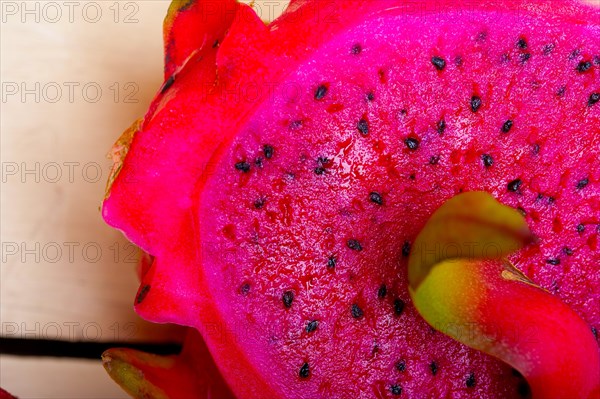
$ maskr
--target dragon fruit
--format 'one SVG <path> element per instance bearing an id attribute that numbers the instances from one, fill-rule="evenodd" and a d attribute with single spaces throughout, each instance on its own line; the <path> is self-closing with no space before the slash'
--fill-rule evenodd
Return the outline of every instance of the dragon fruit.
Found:
<path id="1" fill-rule="evenodd" d="M 165 20 L 165 80 L 147 114 L 129 128 L 113 148 L 114 165 L 103 207 L 103 218 L 152 256 L 144 259 L 140 287 L 135 299 L 136 312 L 150 321 L 186 325 L 192 330 L 180 357 L 165 359 L 124 349 L 109 350 L 103 357 L 108 372 L 136 397 L 343 398 L 437 398 L 600 397 L 600 353 L 597 335 L 600 319 L 600 11 L 570 0 L 499 0 L 493 4 L 440 1 L 292 0 L 285 13 L 268 26 L 250 8 L 231 0 L 175 0 Z M 455 250 L 458 244 L 488 243 L 466 255 Z M 447 328 L 449 324 L 472 326 L 468 333 Z M 427 262 L 428 245 L 434 245 L 436 262 Z"/>

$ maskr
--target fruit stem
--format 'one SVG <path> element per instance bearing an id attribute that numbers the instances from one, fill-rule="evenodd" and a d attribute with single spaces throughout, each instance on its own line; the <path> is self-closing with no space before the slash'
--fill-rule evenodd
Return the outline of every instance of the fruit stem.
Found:
<path id="1" fill-rule="evenodd" d="M 597 343 L 588 325 L 570 308 L 557 297 L 537 286 L 506 259 L 507 251 L 499 251 L 497 257 L 485 256 L 481 252 L 470 256 L 437 256 L 435 261 L 427 261 L 425 256 L 417 255 L 409 259 L 409 273 L 419 277 L 410 279 L 409 291 L 417 309 L 430 325 L 460 342 L 501 359 L 519 371 L 528 381 L 534 399 L 564 399 L 569 398 L 594 399 L 600 397 L 600 356 Z M 460 246 L 466 243 L 515 243 L 515 237 L 521 236 L 526 222 L 519 213 L 499 203 L 488 194 L 478 193 L 465 193 L 451 199 L 436 211 L 419 235 L 414 244 L 441 248 L 449 243 Z"/>

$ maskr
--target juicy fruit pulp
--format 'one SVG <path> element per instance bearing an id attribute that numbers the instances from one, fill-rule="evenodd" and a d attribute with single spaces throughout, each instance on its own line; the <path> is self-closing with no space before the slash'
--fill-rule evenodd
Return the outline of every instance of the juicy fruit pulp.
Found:
<path id="1" fill-rule="evenodd" d="M 266 28 L 248 8 L 223 2 L 234 13 L 210 14 L 224 25 L 213 34 L 201 32 L 196 51 L 185 41 L 174 65 L 167 63 L 167 82 L 140 126 L 104 206 L 104 217 L 155 257 L 142 282 L 137 310 L 146 318 L 160 322 L 175 322 L 199 329 L 225 379 L 238 397 L 515 397 L 528 395 L 527 386 L 504 364 L 435 332 L 419 317 L 409 298 L 406 265 L 413 241 L 435 209 L 463 191 L 485 191 L 523 213 L 537 240 L 509 258 L 532 280 L 569 304 L 594 330 L 600 325 L 599 299 L 600 149 L 600 14 L 570 2 L 553 2 L 551 18 L 545 3 L 509 1 L 467 8 L 452 2 L 425 3 L 419 10 L 401 1 L 339 1 L 318 13 L 314 1 L 294 1 L 283 18 Z M 174 18 L 173 31 L 185 32 L 186 14 L 210 2 L 186 2 Z M 534 320 L 518 333 L 535 334 Z"/>

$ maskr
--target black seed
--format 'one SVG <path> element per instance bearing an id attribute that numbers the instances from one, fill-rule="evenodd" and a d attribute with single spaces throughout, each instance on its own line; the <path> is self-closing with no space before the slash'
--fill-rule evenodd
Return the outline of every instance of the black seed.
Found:
<path id="1" fill-rule="evenodd" d="M 599 102 L 600 100 L 600 93 L 592 93 L 589 98 L 588 101 L 588 106 L 591 106 Z"/>
<path id="2" fill-rule="evenodd" d="M 323 166 L 319 166 L 314 169 L 314 173 L 318 175 L 323 175 L 326 171 L 324 167 Z"/>
<path id="3" fill-rule="evenodd" d="M 552 265 L 559 265 L 560 263 L 560 259 L 556 258 L 551 258 L 546 260 L 546 263 Z"/>
<path id="4" fill-rule="evenodd" d="M 366 136 L 369 132 L 369 127 L 368 122 L 364 119 L 362 119 L 358 122 L 357 127 L 358 131 L 363 135 Z"/>
<path id="5" fill-rule="evenodd" d="M 402 388 L 398 385 L 391 385 L 390 388 L 390 392 L 394 395 L 401 395 L 402 393 Z"/>
<path id="6" fill-rule="evenodd" d="M 597 341 L 598 338 L 598 332 L 596 328 L 595 327 L 591 327 L 591 328 L 592 333 Z"/>
<path id="7" fill-rule="evenodd" d="M 310 375 L 310 369 L 309 364 L 305 362 L 301 367 L 299 371 L 299 377 L 305 379 L 309 377 Z"/>
<path id="8" fill-rule="evenodd" d="M 566 86 L 562 86 L 557 90 L 556 95 L 559 97 L 563 97 L 566 91 Z"/>
<path id="9" fill-rule="evenodd" d="M 379 287 L 377 295 L 378 297 L 378 298 L 382 299 L 386 297 L 387 293 L 387 288 L 385 284 L 383 284 Z"/>
<path id="10" fill-rule="evenodd" d="M 429 367 L 432 374 L 433 375 L 435 376 L 437 374 L 438 368 L 437 363 L 434 361 L 430 363 Z"/>
<path id="11" fill-rule="evenodd" d="M 583 73 L 591 69 L 592 67 L 592 63 L 589 61 L 581 61 L 576 68 L 579 73 Z"/>
<path id="12" fill-rule="evenodd" d="M 140 290 L 137 296 L 136 297 L 135 303 L 138 304 L 142 303 L 145 298 L 150 290 L 151 289 L 151 285 L 144 285 Z"/>
<path id="13" fill-rule="evenodd" d="M 367 92 L 366 100 L 370 102 L 374 100 L 374 94 L 373 92 L 369 92 L 368 94 Z"/>
<path id="14" fill-rule="evenodd" d="M 406 138 L 404 142 L 408 149 L 414 151 L 418 149 L 419 145 L 420 144 L 418 139 L 412 138 Z"/>
<path id="15" fill-rule="evenodd" d="M 282 300 L 285 308 L 291 308 L 294 298 L 294 292 L 292 291 L 285 291 L 282 296 Z"/>
<path id="16" fill-rule="evenodd" d="M 220 43 L 218 39 L 216 40 L 215 40 L 212 46 L 214 48 L 215 48 L 219 47 Z"/>
<path id="17" fill-rule="evenodd" d="M 431 165 L 434 165 L 438 164 L 440 160 L 440 156 L 432 156 L 429 161 L 430 166 Z"/>
<path id="18" fill-rule="evenodd" d="M 398 298 L 394 300 L 394 312 L 397 316 L 401 315 L 403 311 L 405 306 L 405 302 L 401 299 Z"/>
<path id="19" fill-rule="evenodd" d="M 318 320 L 313 320 L 308 323 L 305 330 L 308 333 L 314 332 L 318 327 L 319 323 Z"/>
<path id="20" fill-rule="evenodd" d="M 328 87 L 325 85 L 320 85 L 316 90 L 314 96 L 315 100 L 320 100 L 324 98 L 328 91 Z"/>
<path id="21" fill-rule="evenodd" d="M 415 174 L 410 174 L 409 177 L 409 179 L 414 181 L 416 178 Z"/>
<path id="22" fill-rule="evenodd" d="M 374 342 L 371 353 L 373 354 L 371 355 L 374 355 L 378 353 L 379 353 L 379 346 L 377 342 Z"/>
<path id="23" fill-rule="evenodd" d="M 471 372 L 468 376 L 465 382 L 465 383 L 468 388 L 472 388 L 475 387 L 476 383 L 475 376 L 473 372 Z"/>
<path id="24" fill-rule="evenodd" d="M 529 53 L 521 53 L 519 56 L 521 63 L 525 63 L 526 62 L 531 58 L 531 54 Z"/>
<path id="25" fill-rule="evenodd" d="M 544 55 L 548 55 L 554 51 L 555 45 L 551 43 L 550 44 L 546 44 L 543 48 L 543 53 Z"/>
<path id="26" fill-rule="evenodd" d="M 444 119 L 438 121 L 436 126 L 437 128 L 438 133 L 441 135 L 443 134 L 446 128 L 446 123 Z"/>
<path id="27" fill-rule="evenodd" d="M 528 215 L 527 214 L 525 210 L 521 207 L 517 207 L 517 211 L 524 217 Z"/>
<path id="28" fill-rule="evenodd" d="M 273 157 L 274 151 L 274 147 L 270 145 L 264 145 L 263 148 L 263 152 L 265 156 L 267 159 L 271 159 Z"/>
<path id="29" fill-rule="evenodd" d="M 161 89 L 161 94 L 165 93 L 174 83 L 175 81 L 175 76 L 173 75 L 171 75 L 165 82 L 162 88 Z"/>
<path id="30" fill-rule="evenodd" d="M 446 61 L 442 58 L 437 56 L 433 56 L 431 60 L 432 63 L 438 71 L 442 71 L 445 67 L 446 65 Z"/>
<path id="31" fill-rule="evenodd" d="M 589 180 L 588 178 L 584 178 L 578 182 L 576 187 L 580 190 L 584 188 L 589 184 Z"/>
<path id="32" fill-rule="evenodd" d="M 264 206 L 266 202 L 266 198 L 262 197 L 254 201 L 254 207 L 257 209 L 262 209 Z"/>
<path id="33" fill-rule="evenodd" d="M 246 173 L 250 170 L 250 166 L 251 167 L 249 163 L 245 161 L 242 161 L 237 163 L 236 162 L 235 167 L 236 169 L 245 173 Z"/>
<path id="34" fill-rule="evenodd" d="M 402 249 L 402 256 L 407 257 L 410 255 L 411 248 L 411 244 L 409 241 L 405 241 L 403 244 Z"/>
<path id="35" fill-rule="evenodd" d="M 517 386 L 517 391 L 519 395 L 525 397 L 529 396 L 530 392 L 530 389 L 528 383 L 525 381 L 520 381 Z"/>
<path id="36" fill-rule="evenodd" d="M 574 59 L 580 55 L 581 51 L 580 49 L 574 49 L 570 54 L 568 58 L 571 60 Z"/>
<path id="37" fill-rule="evenodd" d="M 508 191 L 513 192 L 517 192 L 522 184 L 522 181 L 519 179 L 515 179 L 507 184 L 507 187 Z"/>
<path id="38" fill-rule="evenodd" d="M 480 97 L 476 96 L 472 96 L 470 102 L 471 109 L 474 113 L 478 111 L 482 104 L 482 101 Z"/>
<path id="39" fill-rule="evenodd" d="M 521 49 L 527 49 L 528 46 L 526 40 L 523 38 L 519 38 L 517 42 L 517 47 Z"/>
<path id="40" fill-rule="evenodd" d="M 262 157 L 258 157 L 255 161 L 256 162 L 254 162 L 257 167 L 262 168 L 263 166 L 263 159 Z"/>
<path id="41" fill-rule="evenodd" d="M 249 283 L 243 283 L 240 287 L 240 289 L 239 290 L 242 295 L 246 296 L 250 291 L 251 286 L 250 285 Z"/>
<path id="42" fill-rule="evenodd" d="M 521 378 L 523 378 L 522 374 L 516 369 L 515 368 L 511 368 L 511 374 L 516 377 Z"/>
<path id="43" fill-rule="evenodd" d="M 600 65 L 600 57 L 598 54 L 596 57 L 595 55 L 593 61 L 594 65 Z"/>
<path id="44" fill-rule="evenodd" d="M 347 241 L 347 244 L 348 248 L 349 248 L 356 251 L 362 251 L 362 246 L 358 240 L 354 239 L 351 239 Z"/>
<path id="45" fill-rule="evenodd" d="M 364 315 L 363 311 L 357 304 L 353 304 L 351 307 L 351 311 L 352 317 L 356 319 L 360 319 Z"/>
<path id="46" fill-rule="evenodd" d="M 357 55 L 361 53 L 362 52 L 362 48 L 360 44 L 354 44 L 351 50 L 352 54 Z"/>
<path id="47" fill-rule="evenodd" d="M 488 168 L 492 166 L 494 162 L 492 157 L 488 154 L 483 154 L 482 156 L 482 160 L 485 167 Z"/>
<path id="48" fill-rule="evenodd" d="M 332 269 L 335 268 L 337 261 L 336 257 L 332 255 L 333 256 L 330 256 L 327 263 L 327 267 L 328 269 Z"/>
<path id="49" fill-rule="evenodd" d="M 578 224 L 576 228 L 577 232 L 581 233 L 585 231 L 585 226 L 582 224 Z"/>
<path id="50" fill-rule="evenodd" d="M 540 149 L 540 145 L 537 143 L 535 143 L 532 148 L 533 153 L 537 155 L 538 154 L 539 154 Z"/>
<path id="51" fill-rule="evenodd" d="M 406 370 L 406 362 L 404 360 L 400 360 L 402 361 L 397 362 L 395 366 L 398 371 L 403 372 Z"/>
<path id="52" fill-rule="evenodd" d="M 513 126 L 513 121 L 509 119 L 505 122 L 504 123 L 501 129 L 503 133 L 508 133 L 511 129 Z"/>
<path id="53" fill-rule="evenodd" d="M 572 249 L 568 247 L 564 247 L 563 250 L 564 253 L 568 256 L 569 256 L 573 255 L 573 251 Z"/>
<path id="54" fill-rule="evenodd" d="M 290 121 L 289 128 L 292 130 L 297 130 L 301 128 L 302 128 L 303 124 L 303 120 L 295 120 L 291 122 Z"/>
<path id="55" fill-rule="evenodd" d="M 377 192 L 371 192 L 369 195 L 369 200 L 374 203 L 378 205 L 383 205 L 383 199 L 381 195 Z"/>

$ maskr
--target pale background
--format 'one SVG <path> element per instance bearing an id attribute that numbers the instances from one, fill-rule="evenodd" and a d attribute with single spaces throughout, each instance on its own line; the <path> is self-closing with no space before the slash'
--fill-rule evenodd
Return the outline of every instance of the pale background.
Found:
<path id="1" fill-rule="evenodd" d="M 165 0 L 26 1 L 1 0 L 0 51 L 1 206 L 0 333 L 3 337 L 42 339 L 171 342 L 181 337 L 178 328 L 146 324 L 133 313 L 132 305 L 137 286 L 135 271 L 136 251 L 120 234 L 103 223 L 99 210 L 110 165 L 105 155 L 122 131 L 145 112 L 152 97 L 162 83 L 162 20 L 170 2 Z M 127 397 L 106 375 L 100 361 L 21 357 L 2 355 L 0 359 L 0 386 L 21 398 L 122 398 Z M 287 1 L 266 0 L 255 5 L 263 19 L 269 19 L 283 10 Z"/>
<path id="2" fill-rule="evenodd" d="M 1 13 L 0 38 L 0 76 L 2 84 L 0 107 L 1 202 L 0 335 L 5 337 L 86 340 L 165 342 L 179 339 L 180 330 L 167 326 L 154 326 L 140 320 L 131 309 L 137 287 L 133 248 L 118 233 L 103 224 L 99 210 L 110 165 L 105 155 L 120 133 L 145 112 L 150 100 L 161 84 L 162 70 L 161 24 L 168 5 L 167 0 L 25 1 L 0 0 Z M 127 397 L 105 374 L 100 361 L 0 356 L 0 386 L 22 398 L 122 398 Z M 271 19 L 283 10 L 287 1 L 262 0 L 256 4 L 262 19 Z M 600 0 L 589 0 L 596 5 Z"/>

